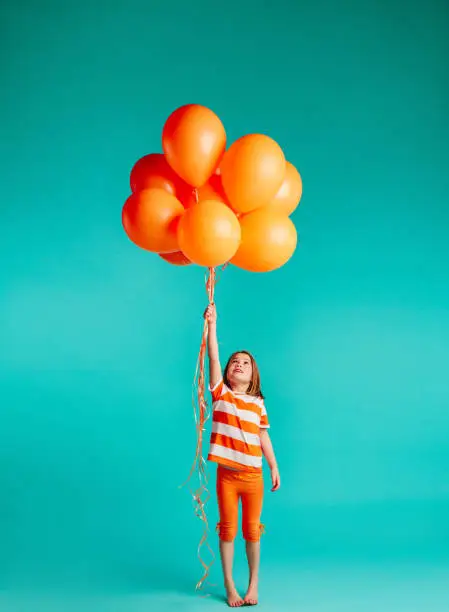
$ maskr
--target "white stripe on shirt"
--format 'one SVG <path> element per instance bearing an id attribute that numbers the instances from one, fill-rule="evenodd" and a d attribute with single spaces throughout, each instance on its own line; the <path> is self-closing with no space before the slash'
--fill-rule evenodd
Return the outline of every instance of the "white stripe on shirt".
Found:
<path id="1" fill-rule="evenodd" d="M 253 411 L 237 408 L 233 403 L 227 402 L 223 400 L 219 400 L 214 403 L 214 412 L 217 411 L 225 412 L 225 413 L 238 416 L 240 420 L 248 422 L 255 424 L 259 427 L 260 421 L 260 416 Z"/>
<path id="2" fill-rule="evenodd" d="M 210 454 L 242 464 L 249 467 L 260 468 L 262 467 L 262 457 L 256 457 L 248 455 L 232 449 L 229 449 L 223 446 L 216 444 L 211 444 L 210 449 Z"/>
<path id="3" fill-rule="evenodd" d="M 232 394 L 236 399 L 245 403 L 255 404 L 261 408 L 263 408 L 264 404 L 264 403 L 263 399 L 256 396 L 254 396 L 246 394 L 233 393 L 231 389 L 227 391 Z"/>
<path id="4" fill-rule="evenodd" d="M 219 422 L 213 422 L 212 427 L 212 432 L 224 435 L 234 439 L 251 445 L 260 446 L 260 438 L 258 434 L 249 433 L 244 431 L 237 427 L 226 424 Z"/>

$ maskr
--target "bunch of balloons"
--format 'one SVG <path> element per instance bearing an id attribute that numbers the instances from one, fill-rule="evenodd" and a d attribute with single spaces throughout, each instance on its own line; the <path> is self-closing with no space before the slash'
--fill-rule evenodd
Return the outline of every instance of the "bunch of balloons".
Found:
<path id="1" fill-rule="evenodd" d="M 155 153 L 144 156 L 135 163 L 130 176 L 131 194 L 123 206 L 122 222 L 129 239 L 141 248 L 157 253 L 167 262 L 176 265 L 186 265 L 192 263 L 211 268 L 229 263 L 252 272 L 267 272 L 278 268 L 287 262 L 294 253 L 297 243 L 297 233 L 290 216 L 298 205 L 302 194 L 302 180 L 296 168 L 286 160 L 281 147 L 267 135 L 252 134 L 241 137 L 226 150 L 226 135 L 224 127 L 217 115 L 204 106 L 192 104 L 180 107 L 171 114 L 163 127 L 162 140 L 163 154 Z"/>

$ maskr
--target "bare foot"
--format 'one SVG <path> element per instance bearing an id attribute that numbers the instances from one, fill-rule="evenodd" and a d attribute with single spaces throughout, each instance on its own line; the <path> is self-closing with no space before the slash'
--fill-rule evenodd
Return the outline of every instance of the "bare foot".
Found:
<path id="1" fill-rule="evenodd" d="M 250 584 L 244 599 L 244 604 L 247 605 L 257 605 L 258 603 L 258 591 L 257 584 L 253 585 Z"/>
<path id="2" fill-rule="evenodd" d="M 243 600 L 238 593 L 234 585 L 228 585 L 230 586 L 226 586 L 227 600 L 228 605 L 231 607 L 240 607 L 244 604 Z"/>

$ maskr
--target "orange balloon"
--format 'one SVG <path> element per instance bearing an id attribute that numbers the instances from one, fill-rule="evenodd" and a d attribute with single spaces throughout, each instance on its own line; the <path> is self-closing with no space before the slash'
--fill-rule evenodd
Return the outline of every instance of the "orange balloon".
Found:
<path id="1" fill-rule="evenodd" d="M 179 223 L 178 230 L 178 237 L 180 249 L 191 261 L 201 266 L 214 267 L 228 262 L 236 252 L 240 242 L 241 232 L 239 222 L 233 211 L 222 202 L 214 200 L 203 200 L 186 210 Z"/>
<path id="2" fill-rule="evenodd" d="M 172 253 L 158 254 L 162 259 L 171 264 L 178 266 L 183 266 L 188 265 L 192 263 L 181 251 L 177 251 Z"/>
<path id="3" fill-rule="evenodd" d="M 177 225 L 184 211 L 182 204 L 172 195 L 161 189 L 145 189 L 131 195 L 124 204 L 122 212 L 122 221 L 125 231 L 130 239 L 138 246 L 147 250 L 159 253 L 173 252 L 179 250 L 177 236 Z"/>
<path id="4" fill-rule="evenodd" d="M 179 199 L 184 196 L 188 187 L 182 179 L 178 177 L 168 163 L 164 155 L 157 153 L 153 153 L 144 156 L 135 163 L 130 174 L 130 184 L 132 192 L 134 192 L 149 188 L 158 188 L 163 189 Z"/>
<path id="5" fill-rule="evenodd" d="M 204 106 L 190 104 L 179 108 L 171 114 L 164 125 L 162 137 L 162 145 L 168 162 L 174 171 L 185 181 L 190 185 L 197 187 L 203 186 L 216 169 L 224 152 L 226 144 L 226 136 L 224 127 L 217 115 Z"/>
<path id="6" fill-rule="evenodd" d="M 232 259 L 231 263 L 246 270 L 254 272 L 267 272 L 279 268 L 287 262 L 294 252 L 297 244 L 297 234 L 294 224 L 288 216 L 266 209 L 259 209 L 240 218 L 241 229 L 242 233 L 241 244 L 236 254 Z"/>
<path id="7" fill-rule="evenodd" d="M 228 206 L 230 206 L 229 200 L 227 198 L 223 188 L 220 176 L 213 174 L 206 184 L 196 190 L 197 192 L 197 196 L 195 196 L 195 190 L 192 190 L 187 198 L 183 202 L 184 206 L 188 208 L 195 204 L 198 201 L 209 200 L 213 200 L 222 202 Z"/>
<path id="8" fill-rule="evenodd" d="M 220 164 L 222 183 L 233 209 L 241 213 L 247 213 L 269 203 L 277 193 L 285 177 L 286 165 L 285 157 L 279 145 L 272 139 L 267 136 L 258 134 L 252 134 L 242 137 L 234 142 L 226 152 Z"/>
<path id="9" fill-rule="evenodd" d="M 271 209 L 284 214 L 288 216 L 292 214 L 299 204 L 302 194 L 302 180 L 300 175 L 296 168 L 289 162 L 286 163 L 286 172 L 284 180 L 280 188 L 275 196 L 267 206 Z"/>

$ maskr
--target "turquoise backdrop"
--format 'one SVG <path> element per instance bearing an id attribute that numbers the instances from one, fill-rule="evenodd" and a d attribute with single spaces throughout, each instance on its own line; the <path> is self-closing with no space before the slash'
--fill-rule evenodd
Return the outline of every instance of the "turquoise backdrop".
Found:
<path id="1" fill-rule="evenodd" d="M 172 109 L 193 101 L 211 107 L 223 120 L 230 142 L 245 133 L 264 132 L 276 139 L 303 176 L 304 197 L 293 217 L 301 239 L 293 259 L 280 270 L 262 276 L 227 267 L 216 289 L 222 356 L 242 347 L 253 350 L 259 362 L 282 480 L 281 490 L 265 499 L 261 598 L 263 609 L 316 612 L 448 610 L 449 542 L 449 5 L 443 0 L 357 0 L 188 2 L 4 0 L 0 9 L 1 47 L 0 360 L 0 603 L 4 611 L 77 611 L 204 610 L 222 607 L 219 563 L 214 567 L 212 597 L 200 599 L 192 591 L 201 573 L 195 552 L 201 531 L 186 490 L 177 489 L 189 472 L 195 445 L 191 390 L 206 298 L 202 268 L 175 268 L 129 243 L 121 227 L 121 207 L 128 194 L 129 169 L 140 155 L 160 150 L 162 125 Z M 235 574 L 240 589 L 246 585 L 246 564 L 240 539 Z M 217 512 L 212 500 L 208 510 L 213 529 Z"/>

